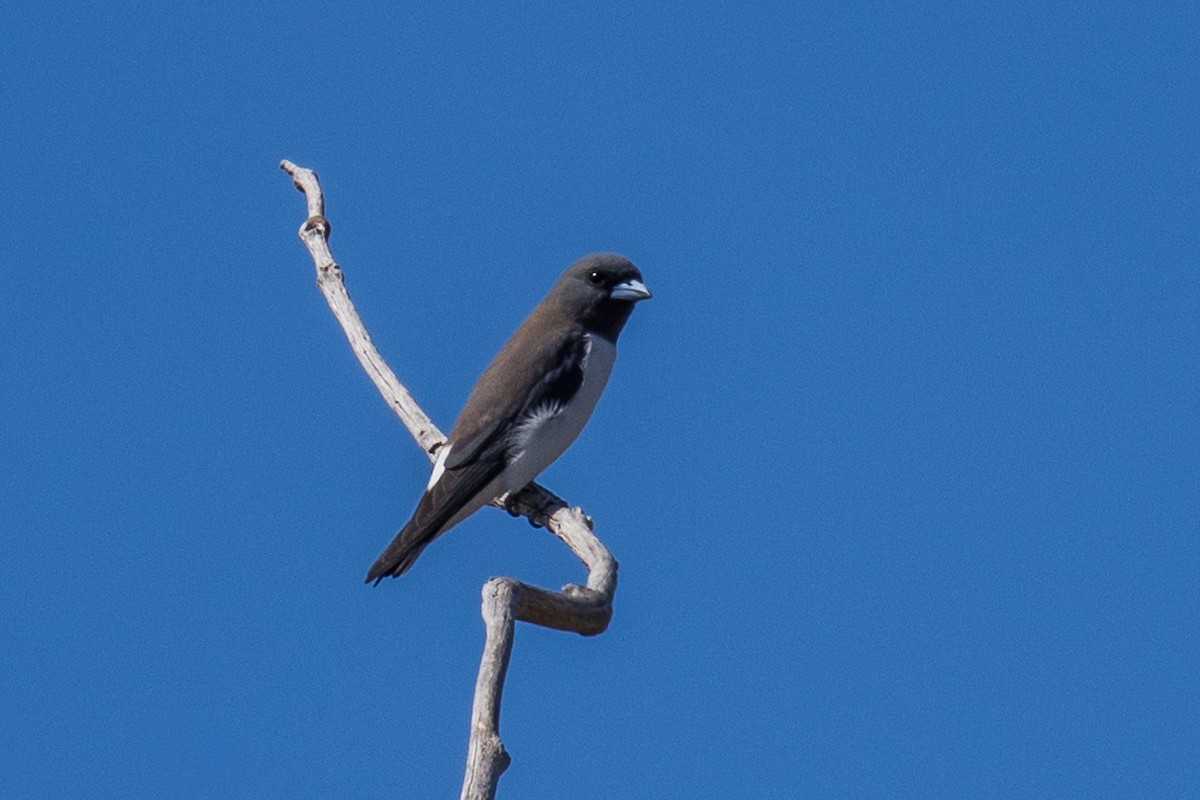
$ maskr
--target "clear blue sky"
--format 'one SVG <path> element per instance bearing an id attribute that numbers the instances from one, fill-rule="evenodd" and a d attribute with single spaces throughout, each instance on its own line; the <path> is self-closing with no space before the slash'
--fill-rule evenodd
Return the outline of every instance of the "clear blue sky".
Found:
<path id="1" fill-rule="evenodd" d="M 487 509 L 430 548 L 407 577 L 370 589 L 362 575 L 414 506 L 429 466 L 364 377 L 324 304 L 296 232 L 304 203 L 276 163 L 284 157 L 318 169 L 328 194 L 334 248 L 376 343 L 430 413 L 448 426 L 481 368 L 567 263 L 589 250 L 619 250 L 638 262 L 655 294 L 627 326 L 613 379 L 590 427 L 543 480 L 589 512 L 623 566 L 612 628 L 596 639 L 520 627 L 501 725 L 515 764 L 501 781 L 502 798 L 1184 797 L 1200 786 L 1200 58 L 1200 13 L 1194 4 L 1068 4 L 768 5 L 511 4 L 500 10 L 388 1 L 346 10 L 321 3 L 6 4 L 0 82 L 0 177 L 6 198 L 0 252 L 0 797 L 457 797 L 481 637 L 479 586 L 496 573 L 555 587 L 584 577 L 575 559 L 546 533 Z"/>

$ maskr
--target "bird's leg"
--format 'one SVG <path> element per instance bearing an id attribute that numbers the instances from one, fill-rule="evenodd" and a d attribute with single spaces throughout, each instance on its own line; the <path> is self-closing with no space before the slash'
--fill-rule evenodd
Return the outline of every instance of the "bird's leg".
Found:
<path id="1" fill-rule="evenodd" d="M 527 491 L 523 488 L 521 491 L 509 493 L 503 499 L 503 504 L 504 510 L 512 516 L 517 517 L 525 515 L 529 508 L 528 498 L 527 497 L 522 500 L 517 499 Z M 544 527 L 533 519 L 531 514 L 528 518 L 530 525 L 536 529 Z"/>

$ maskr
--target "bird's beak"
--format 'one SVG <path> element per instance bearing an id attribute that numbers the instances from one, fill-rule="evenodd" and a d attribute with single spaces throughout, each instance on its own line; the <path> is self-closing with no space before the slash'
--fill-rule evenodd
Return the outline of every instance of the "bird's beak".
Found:
<path id="1" fill-rule="evenodd" d="M 610 292 L 610 298 L 618 300 L 638 301 L 651 298 L 652 294 L 640 280 L 632 279 L 617 284 L 613 286 Z"/>

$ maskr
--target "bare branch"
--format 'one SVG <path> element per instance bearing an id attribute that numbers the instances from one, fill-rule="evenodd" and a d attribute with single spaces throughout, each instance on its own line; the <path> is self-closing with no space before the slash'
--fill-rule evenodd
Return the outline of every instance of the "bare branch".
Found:
<path id="1" fill-rule="evenodd" d="M 610 622 L 617 579 L 617 561 L 594 534 L 590 517 L 534 482 L 514 496 L 492 503 L 551 531 L 570 548 L 589 570 L 586 586 L 568 584 L 558 593 L 505 577 L 491 578 L 483 587 L 482 613 L 486 629 L 486 640 L 476 685 L 466 772 L 461 800 L 492 800 L 499 778 L 511 761 L 498 734 L 502 689 L 511 653 L 515 620 L 591 636 L 603 632 Z M 445 438 L 378 353 L 345 288 L 344 277 L 329 248 L 330 225 L 324 214 L 324 198 L 315 172 L 284 160 L 280 164 L 307 199 L 308 215 L 298 234 L 311 254 L 317 273 L 317 282 L 361 365 L 423 451 L 432 459 Z"/>
<path id="2" fill-rule="evenodd" d="M 279 166 L 291 175 L 295 186 L 306 195 L 309 215 L 300 228 L 299 235 L 312 256 L 317 274 L 317 282 L 335 317 L 341 325 L 358 360 L 385 400 L 405 425 L 420 447 L 429 455 L 446 439 L 388 366 L 375 347 L 353 304 L 345 287 L 343 273 L 333 258 L 328 242 L 332 226 L 324 215 L 324 200 L 316 173 L 283 160 Z"/>

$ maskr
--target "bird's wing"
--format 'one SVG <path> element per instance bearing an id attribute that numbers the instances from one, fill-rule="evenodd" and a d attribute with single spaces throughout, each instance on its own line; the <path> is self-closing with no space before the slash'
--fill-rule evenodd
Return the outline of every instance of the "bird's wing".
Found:
<path id="1" fill-rule="evenodd" d="M 448 523 L 502 472 L 510 460 L 511 435 L 524 417 L 549 407 L 562 408 L 583 384 L 583 366 L 588 350 L 586 337 L 580 331 L 570 331 L 551 342 L 538 342 L 522 336 L 524 325 L 501 351 L 476 384 L 445 445 L 450 450 L 440 463 L 444 472 L 436 476 L 422 496 L 413 515 L 373 565 L 365 581 L 378 583 L 383 577 L 403 575 L 426 545 L 443 532 Z M 531 387 L 526 393 L 513 392 L 511 387 L 523 383 Z"/>
<path id="2" fill-rule="evenodd" d="M 531 342 L 522 337 L 523 330 L 518 331 L 484 373 L 473 390 L 449 437 L 453 446 L 444 466 L 448 470 L 457 469 L 480 460 L 508 457 L 509 435 L 524 417 L 551 405 L 561 408 L 574 396 L 582 384 L 584 376 L 584 364 L 588 351 L 587 337 L 581 331 L 571 330 L 551 341 Z M 524 393 L 513 391 L 514 384 L 528 386 Z"/>

